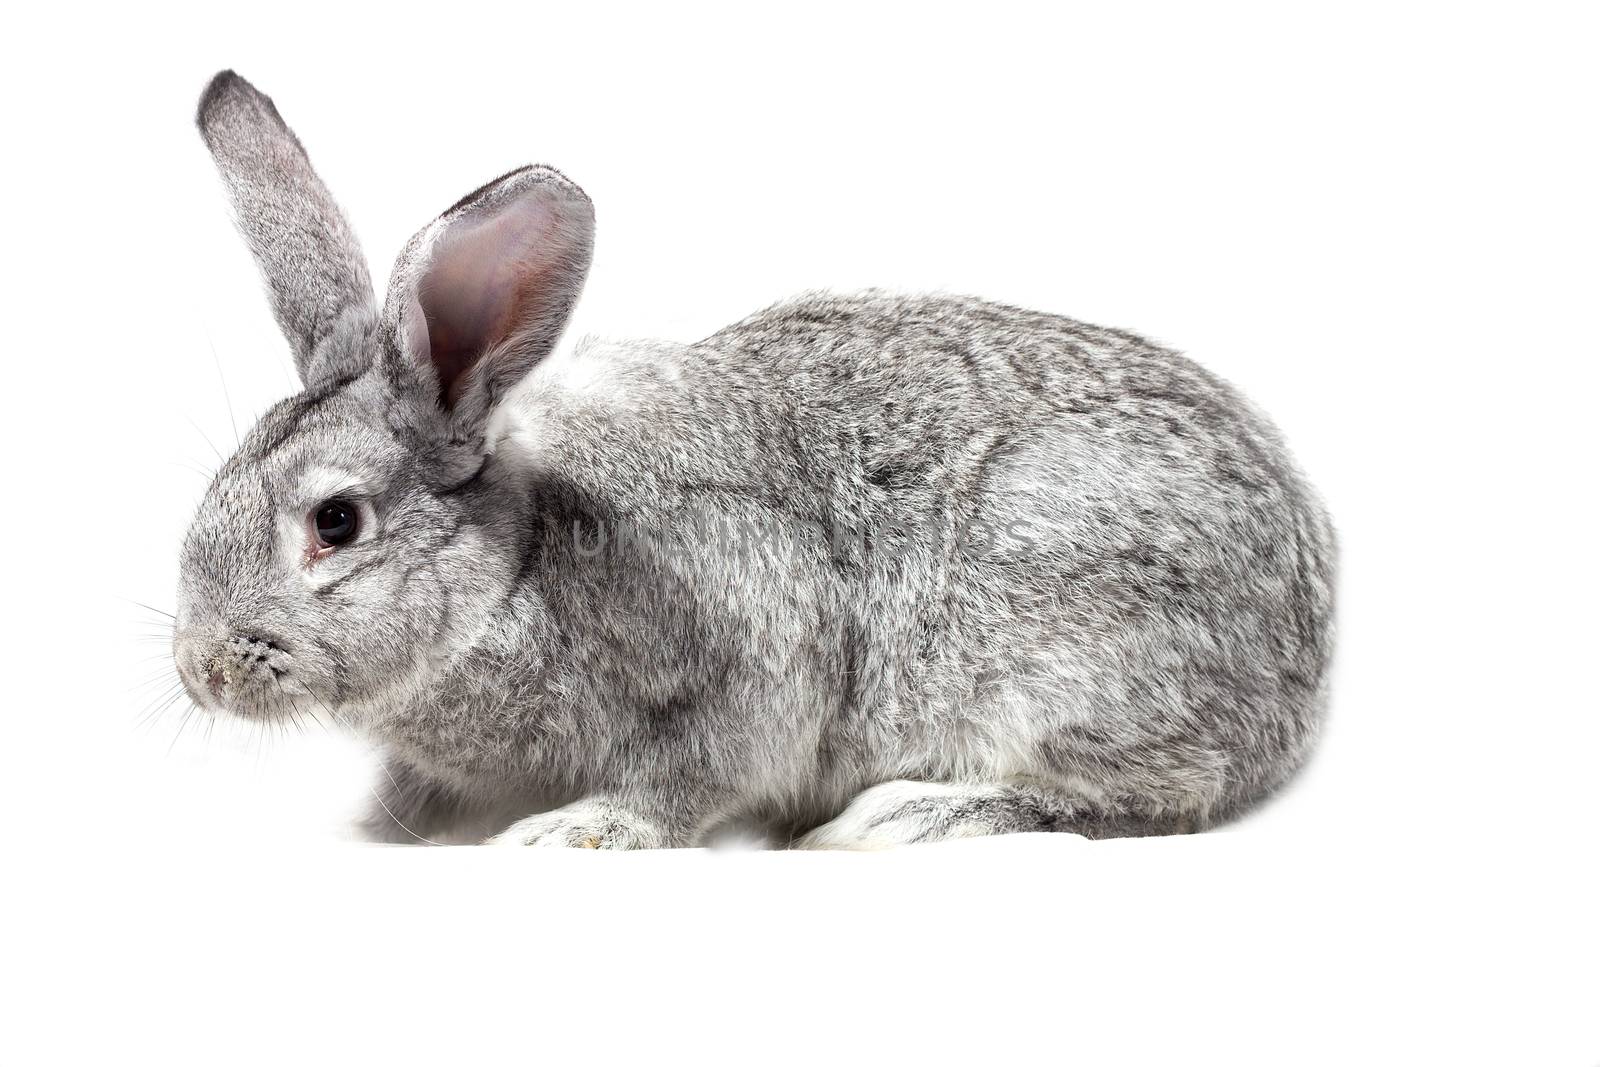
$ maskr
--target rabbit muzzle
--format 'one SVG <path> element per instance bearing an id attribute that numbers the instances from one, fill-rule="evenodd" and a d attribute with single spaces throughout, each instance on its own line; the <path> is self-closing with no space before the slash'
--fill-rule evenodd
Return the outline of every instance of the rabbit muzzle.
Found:
<path id="1" fill-rule="evenodd" d="M 231 712 L 244 717 L 265 717 L 292 703 L 296 688 L 290 675 L 292 658 L 278 643 L 264 636 L 209 629 L 179 631 L 174 642 L 174 655 L 181 679 L 191 698 L 204 708 Z"/>

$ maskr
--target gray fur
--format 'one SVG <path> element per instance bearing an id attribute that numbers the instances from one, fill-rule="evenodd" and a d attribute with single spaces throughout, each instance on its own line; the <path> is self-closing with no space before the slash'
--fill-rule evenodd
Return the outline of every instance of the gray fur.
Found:
<path id="1" fill-rule="evenodd" d="M 318 341 L 330 369 L 264 416 L 210 488 L 184 546 L 176 658 L 195 700 L 251 717 L 320 708 L 379 744 L 388 756 L 370 832 L 384 839 L 476 838 L 523 814 L 500 842 L 629 847 L 694 844 L 725 823 L 757 822 L 810 847 L 848 847 L 1037 828 L 1103 836 L 1201 829 L 1267 795 L 1303 761 L 1319 727 L 1331 649 L 1334 549 L 1330 523 L 1271 424 L 1232 388 L 1182 356 L 1131 334 L 969 298 L 814 294 L 777 305 L 693 345 L 588 342 L 546 359 L 560 322 L 483 359 L 482 400 L 445 403 L 405 323 L 419 255 L 451 225 L 449 212 L 403 253 L 383 314 L 338 310 Z M 373 521 L 355 542 L 308 566 L 294 536 L 315 504 L 303 481 L 322 465 L 349 472 Z M 588 244 L 555 275 L 544 307 L 565 314 L 582 283 Z M 561 217 L 582 233 L 587 200 L 555 172 L 535 171 L 561 188 Z M 221 161 L 257 132 L 233 125 L 206 134 Z M 294 291 L 283 261 L 262 259 L 274 294 Z M 224 666 L 228 684 L 215 698 L 205 680 Z M 305 185 L 295 169 L 269 203 Z M 233 649 L 264 657 L 245 670 Z"/>

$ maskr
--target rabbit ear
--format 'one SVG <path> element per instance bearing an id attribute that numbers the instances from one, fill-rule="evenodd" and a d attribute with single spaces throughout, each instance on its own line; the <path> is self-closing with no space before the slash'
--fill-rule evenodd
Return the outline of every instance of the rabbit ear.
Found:
<path id="1" fill-rule="evenodd" d="M 458 427 L 481 428 L 494 404 L 553 349 L 578 298 L 591 261 L 594 220 L 592 204 L 582 190 L 552 168 L 532 165 L 509 173 L 470 194 L 413 238 L 397 260 L 384 312 L 402 349 L 433 387 L 433 396 Z"/>
<path id="2" fill-rule="evenodd" d="M 376 314 L 372 288 L 364 257 L 346 218 L 314 171 L 300 143 L 281 118 L 271 99 L 230 70 L 216 74 L 202 95 L 195 122 L 222 175 L 237 216 L 237 223 L 263 275 L 277 321 L 289 340 L 302 381 L 308 383 L 321 370 L 314 365 L 318 348 L 344 319 L 362 317 L 369 321 Z"/>

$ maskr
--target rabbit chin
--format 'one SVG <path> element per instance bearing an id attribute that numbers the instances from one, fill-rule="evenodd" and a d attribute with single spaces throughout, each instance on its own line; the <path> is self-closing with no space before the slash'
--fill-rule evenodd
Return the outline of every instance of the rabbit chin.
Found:
<path id="1" fill-rule="evenodd" d="M 307 691 L 292 692 L 286 685 L 281 690 L 272 686 L 248 685 L 233 691 L 226 691 L 216 707 L 217 711 L 250 721 L 268 721 L 298 719 L 316 715 L 319 706 Z"/>

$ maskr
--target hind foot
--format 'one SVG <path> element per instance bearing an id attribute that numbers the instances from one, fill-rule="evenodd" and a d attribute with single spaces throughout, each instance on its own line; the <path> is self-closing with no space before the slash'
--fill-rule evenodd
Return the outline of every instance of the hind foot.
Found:
<path id="1" fill-rule="evenodd" d="M 898 780 L 877 785 L 855 796 L 839 816 L 799 838 L 791 847 L 799 849 L 881 849 L 898 845 L 1021 832 L 1081 832 L 1091 813 L 1087 803 L 1033 784 L 949 784 Z"/>

